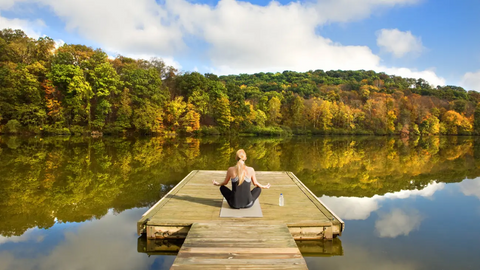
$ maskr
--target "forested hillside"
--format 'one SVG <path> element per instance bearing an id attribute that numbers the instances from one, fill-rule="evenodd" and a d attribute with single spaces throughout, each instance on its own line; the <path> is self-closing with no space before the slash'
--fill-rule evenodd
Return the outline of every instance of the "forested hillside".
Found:
<path id="1" fill-rule="evenodd" d="M 304 72 L 285 71 L 281 73 L 263 73 L 222 76 L 192 72 L 183 73 L 167 65 L 160 59 L 137 60 L 121 56 L 111 60 L 101 49 L 95 49 L 82 45 L 64 45 L 55 49 L 55 42 L 46 36 L 35 40 L 19 30 L 3 29 L 0 33 L 0 133 L 84 134 L 151 134 L 156 135 L 187 134 L 235 134 L 240 133 L 263 134 L 401 134 L 405 135 L 456 134 L 480 134 L 480 94 L 475 91 L 468 91 L 456 86 L 432 86 L 424 80 L 399 77 L 372 71 L 327 71 L 319 70 Z"/>

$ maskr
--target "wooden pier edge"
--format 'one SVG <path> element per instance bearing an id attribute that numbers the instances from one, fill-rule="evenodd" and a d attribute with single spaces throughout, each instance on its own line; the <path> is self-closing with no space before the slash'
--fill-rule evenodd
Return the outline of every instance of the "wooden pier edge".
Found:
<path id="1" fill-rule="evenodd" d="M 296 180 L 295 182 L 299 185 L 300 185 L 309 193 L 311 197 L 313 197 L 316 201 L 318 203 L 328 211 L 341 225 L 339 236 L 343 232 L 345 228 L 345 224 L 343 220 L 339 217 L 329 208 L 309 189 L 305 186 L 301 180 L 296 177 L 296 175 L 289 171 L 287 171 L 286 174 L 290 176 L 292 179 Z M 319 208 L 320 212 L 321 211 L 323 210 Z"/>
<path id="2" fill-rule="evenodd" d="M 148 214 L 156 210 L 157 213 L 160 208 L 161 208 L 161 205 L 166 203 L 171 197 L 171 195 L 175 193 L 183 187 L 195 174 L 199 172 L 199 170 L 193 170 L 163 197 L 154 205 L 150 208 L 143 214 L 141 219 L 137 222 L 137 234 L 140 235 L 145 231 L 145 226 L 148 221 Z"/>

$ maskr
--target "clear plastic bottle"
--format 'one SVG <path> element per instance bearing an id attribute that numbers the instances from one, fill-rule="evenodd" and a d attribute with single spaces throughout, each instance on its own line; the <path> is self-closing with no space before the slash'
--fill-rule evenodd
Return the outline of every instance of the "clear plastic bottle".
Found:
<path id="1" fill-rule="evenodd" d="M 279 206 L 284 206 L 284 200 L 283 193 L 281 193 L 279 197 Z"/>

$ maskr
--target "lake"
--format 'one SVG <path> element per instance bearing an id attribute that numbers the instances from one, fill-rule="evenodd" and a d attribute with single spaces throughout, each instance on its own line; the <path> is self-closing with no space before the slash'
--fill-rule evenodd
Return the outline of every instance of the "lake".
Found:
<path id="1" fill-rule="evenodd" d="M 234 163 L 234 152 L 241 147 L 247 151 L 247 164 L 259 171 L 291 171 L 346 223 L 344 234 L 333 242 L 335 252 L 304 255 L 310 269 L 480 269 L 479 245 L 480 235 L 480 137 L 434 137 L 403 139 L 392 137 L 369 137 L 215 138 L 138 138 L 134 139 L 57 137 L 37 138 L 0 137 L 0 269 L 168 269 L 175 259 L 174 255 L 150 255 L 143 253 L 136 231 L 136 223 L 144 212 L 164 195 L 192 170 L 225 170 Z"/>

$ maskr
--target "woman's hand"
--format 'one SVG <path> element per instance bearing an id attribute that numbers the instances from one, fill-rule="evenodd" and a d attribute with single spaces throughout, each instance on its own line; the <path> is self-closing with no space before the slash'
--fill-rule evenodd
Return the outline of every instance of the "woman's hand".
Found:
<path id="1" fill-rule="evenodd" d="M 220 185 L 217 181 L 213 180 L 212 179 L 213 185 L 218 186 Z"/>
<path id="2" fill-rule="evenodd" d="M 267 185 L 262 185 L 261 188 L 265 189 L 269 189 L 271 187 L 270 183 L 267 183 Z"/>

